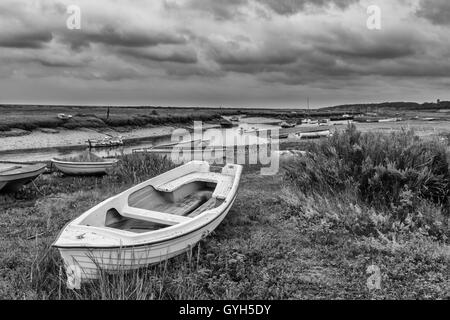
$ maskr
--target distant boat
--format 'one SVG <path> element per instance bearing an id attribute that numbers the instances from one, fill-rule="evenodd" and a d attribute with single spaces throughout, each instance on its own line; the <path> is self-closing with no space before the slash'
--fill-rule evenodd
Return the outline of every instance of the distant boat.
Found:
<path id="1" fill-rule="evenodd" d="M 265 134 L 269 137 L 275 139 L 284 139 L 288 138 L 289 134 L 289 132 L 281 130 L 275 129 L 261 129 L 253 128 L 249 130 L 244 130 L 243 133 L 255 133 L 256 135 Z M 278 131 L 278 134 L 275 134 L 276 131 Z"/>
<path id="2" fill-rule="evenodd" d="M 329 128 L 317 127 L 316 128 L 312 128 L 307 130 L 303 130 L 295 133 L 295 137 L 301 139 L 314 139 L 327 137 L 331 136 L 331 132 Z"/>
<path id="3" fill-rule="evenodd" d="M 112 168 L 119 160 L 111 160 L 92 162 L 82 161 L 84 162 L 75 162 L 65 161 L 54 159 L 52 159 L 52 164 L 60 171 L 68 175 L 97 175 L 106 174 L 108 169 Z"/>
<path id="4" fill-rule="evenodd" d="M 289 136 L 289 132 L 281 132 L 281 131 L 277 134 L 279 135 L 274 134 L 271 134 L 271 138 L 276 139 L 287 139 Z"/>
<path id="5" fill-rule="evenodd" d="M 397 118 L 388 118 L 386 119 L 380 119 L 377 121 L 381 123 L 386 122 L 396 122 L 400 120 Z"/>
<path id="6" fill-rule="evenodd" d="M 58 118 L 62 120 L 68 120 L 72 118 L 73 117 L 72 115 L 68 115 L 63 113 L 61 113 L 57 115 Z"/>
<path id="7" fill-rule="evenodd" d="M 239 120 L 239 117 L 237 116 L 233 116 L 233 118 L 232 116 L 230 120 L 236 122 L 240 121 Z"/>
<path id="8" fill-rule="evenodd" d="M 231 121 L 224 119 L 223 118 L 220 122 L 221 127 L 226 128 L 232 128 L 234 125 Z"/>
<path id="9" fill-rule="evenodd" d="M 334 117 L 330 118 L 330 124 L 333 125 L 347 125 L 352 123 L 354 119 L 355 118 L 347 115 L 340 117 Z"/>
<path id="10" fill-rule="evenodd" d="M 19 190 L 22 186 L 27 184 L 34 180 L 46 170 L 46 164 L 37 164 L 35 165 L 15 166 L 10 168 L 4 169 L 0 171 L 0 192 L 15 192 Z"/>
<path id="11" fill-rule="evenodd" d="M 296 124 L 294 123 L 290 123 L 283 121 L 285 122 L 283 122 L 279 125 L 283 128 L 292 128 L 296 126 Z"/>
<path id="12" fill-rule="evenodd" d="M 192 140 L 168 143 L 145 148 L 138 148 L 132 149 L 132 153 L 169 153 L 176 149 L 174 148 L 190 150 L 198 149 L 203 150 L 204 147 L 209 144 L 209 140 L 197 139 Z"/>
<path id="13" fill-rule="evenodd" d="M 354 119 L 355 122 L 364 123 L 375 123 L 379 122 L 379 118 L 373 117 L 358 117 Z"/>
<path id="14" fill-rule="evenodd" d="M 90 149 L 91 148 L 110 147 L 120 146 L 123 145 L 123 141 L 121 137 L 105 137 L 107 138 L 90 140 L 86 141 Z"/>
<path id="15" fill-rule="evenodd" d="M 349 121 L 354 120 L 354 117 L 346 115 L 345 115 L 341 117 L 331 117 L 330 120 L 331 122 L 342 121 Z"/>
<path id="16" fill-rule="evenodd" d="M 196 243 L 216 229 L 231 208 L 236 198 L 243 166 L 228 163 L 219 172 L 213 171 L 206 161 L 192 161 L 186 164 L 155 177 L 102 202 L 69 223 L 62 231 L 52 246 L 57 247 L 65 263 L 69 288 L 79 288 L 82 282 L 98 278 L 101 270 L 108 273 L 135 269 L 166 260 L 190 250 Z"/>

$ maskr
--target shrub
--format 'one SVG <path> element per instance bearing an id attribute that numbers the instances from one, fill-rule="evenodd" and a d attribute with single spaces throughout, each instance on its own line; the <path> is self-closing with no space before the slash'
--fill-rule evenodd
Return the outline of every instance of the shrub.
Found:
<path id="1" fill-rule="evenodd" d="M 387 232 L 393 231 L 424 232 L 429 235 L 444 238 L 448 236 L 447 218 L 449 213 L 450 183 L 449 161 L 446 155 L 445 146 L 436 141 L 426 142 L 418 138 L 410 131 L 386 135 L 379 133 L 359 133 L 354 126 L 349 126 L 345 132 L 337 133 L 330 139 L 317 144 L 309 144 L 307 148 L 310 153 L 306 156 L 294 160 L 287 164 L 285 176 L 291 188 L 302 194 L 304 199 L 321 195 L 330 195 L 334 198 L 354 193 L 356 198 L 347 197 L 342 203 L 347 202 L 368 207 L 353 218 L 344 215 L 338 219 L 356 234 L 355 225 L 365 225 L 363 234 L 372 234 L 375 230 Z M 364 217 L 373 210 L 384 217 L 385 224 L 372 227 Z M 304 200 L 295 207 L 301 212 L 305 211 Z"/>
<path id="2" fill-rule="evenodd" d="M 386 135 L 378 133 L 359 133 L 352 124 L 345 132 L 335 134 L 332 138 L 316 145 L 309 145 L 310 155 L 298 159 L 290 164 L 287 168 L 286 178 L 303 192 L 310 191 L 322 191 L 334 192 L 351 185 L 356 185 L 361 198 L 371 204 L 378 206 L 388 207 L 400 204 L 400 195 L 405 186 L 410 190 L 415 198 L 429 200 L 440 205 L 447 205 L 450 194 L 450 178 L 449 163 L 444 146 L 438 142 L 426 142 L 421 140 L 410 131 Z"/>
<path id="3" fill-rule="evenodd" d="M 105 177 L 105 179 L 112 179 L 114 183 L 136 184 L 146 180 L 169 170 L 176 166 L 165 156 L 164 157 L 149 153 L 139 153 L 137 154 L 132 154 L 124 155 L 119 158 L 119 162 L 112 170 L 109 177 Z"/>

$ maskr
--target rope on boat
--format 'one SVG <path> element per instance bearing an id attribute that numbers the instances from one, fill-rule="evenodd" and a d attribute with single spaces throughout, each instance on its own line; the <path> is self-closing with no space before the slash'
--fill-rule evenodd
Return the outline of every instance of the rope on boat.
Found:
<path id="1" fill-rule="evenodd" d="M 33 179 L 32 183 L 35 188 L 38 192 L 39 193 L 44 197 L 46 197 L 46 195 L 42 192 L 40 190 L 36 185 Z"/>

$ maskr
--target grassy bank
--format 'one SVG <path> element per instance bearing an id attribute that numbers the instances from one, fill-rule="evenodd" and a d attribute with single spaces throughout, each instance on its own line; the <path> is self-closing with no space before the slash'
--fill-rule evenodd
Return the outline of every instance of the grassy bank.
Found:
<path id="1" fill-rule="evenodd" d="M 397 145 L 400 159 L 410 159 L 407 168 L 430 172 L 430 186 L 441 185 L 448 175 L 448 160 L 443 158 L 435 162 L 428 161 L 441 155 L 441 145 L 423 146 L 426 152 L 419 152 L 420 141 L 412 136 L 390 138 L 392 146 L 379 150 L 369 136 L 347 131 L 326 142 L 305 144 L 314 155 L 300 160 L 283 162 L 284 170 L 272 177 L 260 176 L 257 168 L 245 168 L 238 197 L 230 213 L 215 232 L 186 254 L 161 264 L 130 273 L 104 277 L 78 291 L 67 291 L 60 257 L 57 252 L 49 247 L 63 226 L 69 221 L 97 203 L 136 183 L 165 171 L 174 166 L 168 161 L 153 155 L 126 156 L 110 176 L 101 178 L 82 178 L 53 175 L 41 176 L 36 182 L 13 196 L 0 196 L 0 225 L 0 298 L 37 299 L 263 299 L 381 299 L 385 298 L 442 299 L 449 298 L 448 276 L 449 254 L 448 201 L 448 185 L 436 193 L 412 187 L 417 178 L 411 173 L 400 179 L 396 172 L 405 173 L 397 166 L 373 158 L 370 166 L 366 156 L 384 151 L 388 158 Z M 372 167 L 382 171 L 385 163 L 388 172 L 399 179 L 398 188 L 385 194 L 377 186 L 392 186 L 391 180 L 377 180 L 377 174 L 370 175 Z M 369 290 L 367 267 L 377 265 L 381 272 L 381 289 Z M 361 173 L 369 177 L 371 188 L 362 188 Z M 365 146 L 374 145 L 368 152 Z"/>
<path id="2" fill-rule="evenodd" d="M 135 107 L 82 106 L 10 105 L 0 105 L 0 136 L 19 136 L 36 129 L 53 130 L 59 128 L 71 129 L 84 128 L 121 128 L 168 125 L 183 126 L 192 125 L 193 121 L 198 121 L 218 123 L 222 116 L 239 115 L 249 117 L 267 117 L 299 123 L 303 118 L 328 118 L 342 115 L 351 111 L 343 109 L 316 109 L 312 110 L 298 109 L 256 109 L 234 108 L 199 108 L 193 107 L 187 108 L 146 106 Z M 444 121 L 449 120 L 449 114 L 432 111 L 401 108 L 397 109 L 382 108 L 379 113 L 379 118 L 400 116 L 406 119 L 413 119 L 417 117 L 432 117 Z M 59 113 L 69 114 L 73 116 L 70 120 L 63 120 L 56 118 Z"/>
<path id="3" fill-rule="evenodd" d="M 14 129 L 18 129 L 30 131 L 40 128 L 60 128 L 73 129 L 85 127 L 90 128 L 123 127 L 140 127 L 148 125 L 190 125 L 193 121 L 216 122 L 220 119 L 220 114 L 215 110 L 198 110 L 186 108 L 154 108 L 150 107 L 146 108 L 127 108 L 111 107 L 108 114 L 108 107 L 86 107 L 64 106 L 0 106 L 0 112 L 2 116 L 0 120 L 0 131 L 8 131 Z M 62 120 L 56 117 L 60 113 L 70 114 L 74 117 L 68 120 Z"/>

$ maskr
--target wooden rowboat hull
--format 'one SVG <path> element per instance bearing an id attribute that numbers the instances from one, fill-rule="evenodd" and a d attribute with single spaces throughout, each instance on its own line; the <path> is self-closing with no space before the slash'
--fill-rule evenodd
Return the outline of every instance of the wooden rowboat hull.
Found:
<path id="1" fill-rule="evenodd" d="M 106 174 L 108 169 L 112 168 L 118 161 L 93 162 L 68 162 L 60 161 L 53 159 L 52 162 L 55 167 L 60 171 L 68 175 L 97 175 Z"/>
<path id="2" fill-rule="evenodd" d="M 58 248 L 66 266 L 77 265 L 81 273 L 81 281 L 84 282 L 91 280 L 98 279 L 102 271 L 109 273 L 134 270 L 150 265 L 159 263 L 188 251 L 192 248 L 204 237 L 214 231 L 227 215 L 234 202 L 234 199 L 227 209 L 222 213 L 220 217 L 204 227 L 194 232 L 162 243 L 128 247 L 114 248 L 102 248 L 76 249 Z"/>
<path id="3" fill-rule="evenodd" d="M 30 166 L 24 167 L 20 169 L 12 171 L 10 174 L 6 172 L 0 174 L 0 192 L 9 193 L 16 192 L 22 188 L 25 185 L 31 182 L 44 172 L 46 169 L 46 165 L 34 165 Z"/>
<path id="4" fill-rule="evenodd" d="M 313 139 L 318 138 L 329 137 L 331 134 L 332 133 L 328 130 L 323 130 L 325 131 L 306 132 L 297 133 L 296 136 L 297 138 L 302 139 Z"/>
<path id="5" fill-rule="evenodd" d="M 205 161 L 192 161 L 144 182 L 98 204 L 68 224 L 61 232 L 53 246 L 58 248 L 65 264 L 68 279 L 77 279 L 77 283 L 99 277 L 101 271 L 111 272 L 131 270 L 159 262 L 180 254 L 188 250 L 217 227 L 225 217 L 235 201 L 243 166 L 228 164 L 222 168 L 220 173 L 216 171 Z"/>

